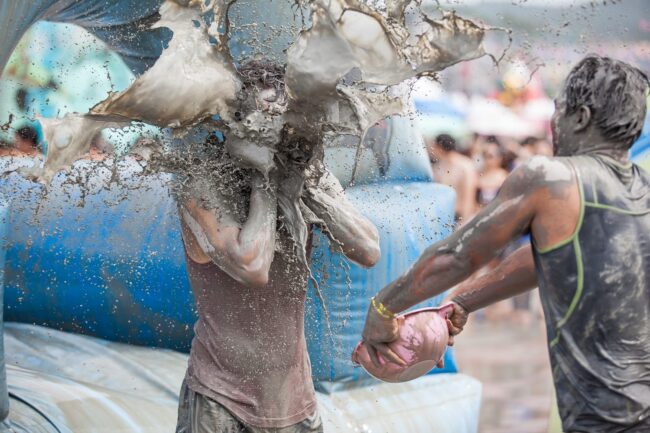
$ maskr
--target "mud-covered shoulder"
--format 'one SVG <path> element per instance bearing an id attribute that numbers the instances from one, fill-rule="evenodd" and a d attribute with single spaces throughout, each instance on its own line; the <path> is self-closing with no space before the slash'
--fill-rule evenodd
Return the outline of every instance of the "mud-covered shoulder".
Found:
<path id="1" fill-rule="evenodd" d="M 633 169 L 637 172 L 638 178 L 639 176 L 642 180 L 643 178 L 644 183 L 650 187 L 650 172 L 639 165 L 633 162 L 632 165 Z"/>
<path id="2" fill-rule="evenodd" d="M 539 189 L 553 187 L 563 187 L 575 184 L 575 177 L 574 172 L 569 162 L 566 158 L 556 157 L 535 156 L 525 163 L 516 168 L 509 177 L 506 183 L 511 188 L 528 190 L 530 192 Z"/>

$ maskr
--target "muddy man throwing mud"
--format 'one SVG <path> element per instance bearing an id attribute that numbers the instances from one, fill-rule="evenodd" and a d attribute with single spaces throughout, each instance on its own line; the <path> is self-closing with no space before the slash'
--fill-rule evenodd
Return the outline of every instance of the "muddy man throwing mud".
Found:
<path id="1" fill-rule="evenodd" d="M 640 135 L 645 116 L 648 79 L 642 72 L 622 62 L 592 55 L 585 58 L 572 69 L 557 101 L 552 123 L 555 158 L 537 157 L 520 167 L 509 176 L 497 197 L 471 221 L 448 238 L 428 248 L 410 270 L 377 294 L 375 303 L 381 311 L 369 308 L 363 339 L 375 363 L 382 357 L 397 363 L 403 362 L 386 345 L 396 338 L 400 323 L 392 316 L 457 285 L 450 298 L 454 308 L 448 326 L 452 336 L 460 332 L 471 312 L 539 285 L 546 321 L 549 351 L 560 413 L 565 432 L 650 432 L 650 175 L 628 160 L 628 149 Z M 520 248 L 491 273 L 468 283 L 462 282 L 495 257 L 512 241 L 526 234 L 531 234 L 532 244 Z"/>

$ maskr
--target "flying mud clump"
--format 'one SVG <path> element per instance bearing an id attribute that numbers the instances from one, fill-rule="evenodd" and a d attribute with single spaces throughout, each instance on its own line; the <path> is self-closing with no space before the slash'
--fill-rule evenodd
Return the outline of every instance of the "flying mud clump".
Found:
<path id="1" fill-rule="evenodd" d="M 483 39 L 488 28 L 446 11 L 437 21 L 422 13 L 419 0 L 362 1 L 358 0 L 302 0 L 291 4 L 296 14 L 304 13 L 303 20 L 282 62 L 257 55 L 253 58 L 234 60 L 228 42 L 235 31 L 230 14 L 238 0 L 168 0 L 160 8 L 160 20 L 153 26 L 170 28 L 174 36 L 155 64 L 123 92 L 112 94 L 84 115 L 74 115 L 44 123 L 44 134 L 50 146 L 41 177 L 45 182 L 88 150 L 91 136 L 102 128 L 126 125 L 138 121 L 169 129 L 181 142 L 199 129 L 222 131 L 226 158 L 233 163 L 218 166 L 260 171 L 266 178 L 272 173 L 279 173 L 278 204 L 280 218 L 295 242 L 299 259 L 306 262 L 307 223 L 314 222 L 323 225 L 330 221 L 319 202 L 324 189 L 331 188 L 332 178 L 321 163 L 325 144 L 340 135 L 354 135 L 361 141 L 368 128 L 387 116 L 404 113 L 402 86 L 417 77 L 431 75 L 453 64 L 485 55 Z M 182 159 L 179 155 L 188 153 L 187 149 L 175 152 L 165 151 L 156 167 L 181 174 L 191 169 L 192 161 L 206 168 L 200 158 Z M 220 177 L 203 169 L 205 177 L 199 181 L 219 183 Z M 196 179 L 199 174 L 196 170 L 189 176 Z"/>

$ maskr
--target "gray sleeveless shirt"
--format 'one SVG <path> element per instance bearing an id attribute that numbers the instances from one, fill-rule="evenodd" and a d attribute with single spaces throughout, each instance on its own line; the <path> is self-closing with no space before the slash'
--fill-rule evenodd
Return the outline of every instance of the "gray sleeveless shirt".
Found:
<path id="1" fill-rule="evenodd" d="M 579 223 L 573 236 L 566 241 L 545 250 L 534 249 L 541 297 L 545 314 L 550 355 L 558 402 L 565 432 L 650 432 L 650 175 L 633 164 L 623 165 L 607 157 L 582 156 L 562 158 L 573 167 L 581 189 L 581 210 Z"/>

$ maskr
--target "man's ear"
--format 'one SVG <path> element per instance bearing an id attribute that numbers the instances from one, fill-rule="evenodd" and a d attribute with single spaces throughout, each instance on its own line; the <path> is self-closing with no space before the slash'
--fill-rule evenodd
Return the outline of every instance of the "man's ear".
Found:
<path id="1" fill-rule="evenodd" d="M 575 133 L 580 132 L 586 129 L 589 125 L 591 121 L 592 114 L 590 108 L 585 105 L 581 105 L 578 110 L 575 116 L 575 125 L 573 129 Z"/>

